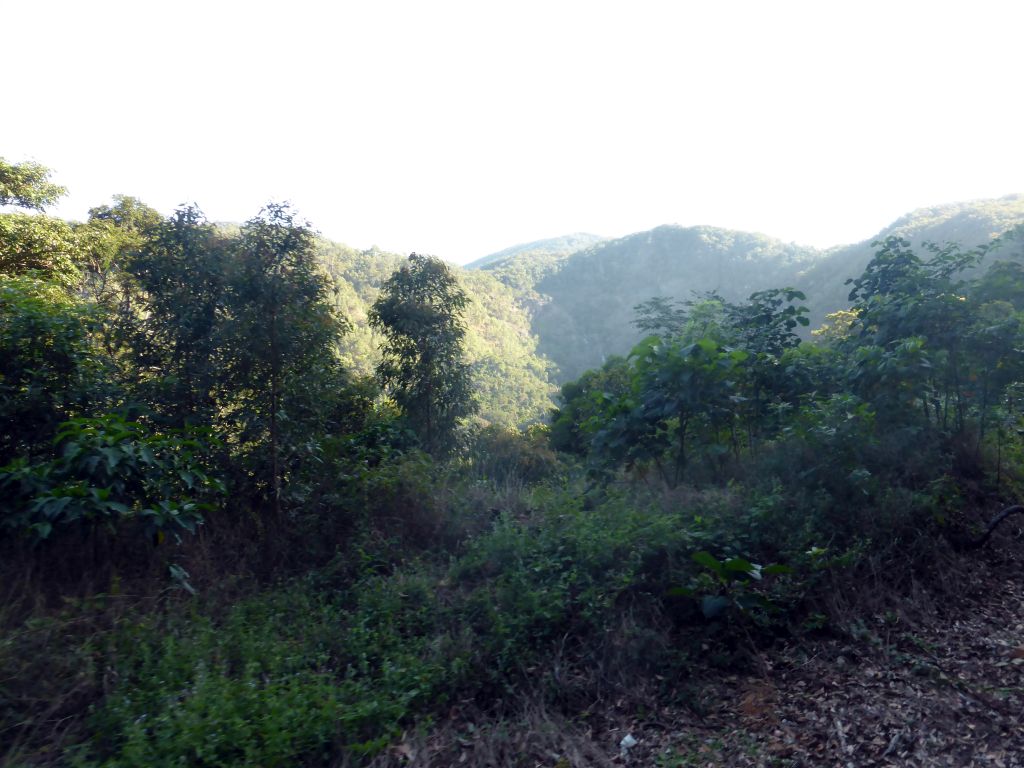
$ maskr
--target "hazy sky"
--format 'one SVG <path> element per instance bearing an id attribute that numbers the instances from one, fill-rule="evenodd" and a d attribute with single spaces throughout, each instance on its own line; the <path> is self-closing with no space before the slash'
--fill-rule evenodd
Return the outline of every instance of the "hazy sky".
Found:
<path id="1" fill-rule="evenodd" d="M 582 230 L 615 237 L 667 223 L 706 224 L 758 231 L 788 240 L 822 246 L 861 240 L 915 207 L 1024 191 L 1020 41 L 1024 4 L 1013 0 L 944 2 L 626 1 L 469 2 L 358 0 L 51 2 L 45 0 L 0 0 L 4 70 L 0 118 L 0 157 L 48 164 L 72 193 L 57 213 L 77 219 L 115 193 L 133 194 L 167 214 L 179 203 L 196 201 L 212 220 L 247 220 L 268 200 L 291 200 L 326 236 L 357 246 L 432 253 L 461 263 L 518 243 Z"/>

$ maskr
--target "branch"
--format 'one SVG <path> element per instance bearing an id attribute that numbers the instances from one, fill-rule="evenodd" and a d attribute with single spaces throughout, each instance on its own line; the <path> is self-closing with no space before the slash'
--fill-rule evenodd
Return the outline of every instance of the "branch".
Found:
<path id="1" fill-rule="evenodd" d="M 1024 514 L 1024 505 L 1013 505 L 996 514 L 989 523 L 985 532 L 978 538 L 961 543 L 959 548 L 963 550 L 970 550 L 977 549 L 983 546 L 1002 522 L 1008 518 L 1016 514 Z"/>

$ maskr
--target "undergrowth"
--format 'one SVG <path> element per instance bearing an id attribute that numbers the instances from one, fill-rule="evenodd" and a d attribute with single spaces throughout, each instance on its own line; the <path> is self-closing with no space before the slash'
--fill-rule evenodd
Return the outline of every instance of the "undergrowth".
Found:
<path id="1" fill-rule="evenodd" d="M 657 681 L 661 695 L 686 699 L 690 669 L 756 667 L 759 646 L 777 637 L 841 624 L 862 590 L 910 584 L 943 556 L 943 526 L 963 497 L 951 481 L 948 456 L 912 485 L 880 481 L 884 464 L 865 453 L 814 487 L 779 460 L 791 449 L 782 441 L 762 453 L 757 473 L 715 487 L 668 486 L 627 479 L 596 486 L 569 464 L 552 465 L 540 481 L 528 482 L 502 465 L 494 473 L 469 464 L 438 472 L 426 458 L 401 458 L 372 474 L 373 485 L 351 496 L 366 503 L 363 520 L 327 560 L 325 540 L 312 544 L 320 565 L 259 586 L 215 579 L 216 564 L 195 568 L 201 579 L 175 583 L 145 601 L 110 592 L 66 603 L 60 611 L 37 605 L 28 621 L 9 616 L 0 649 L 0 717 L 9 763 L 90 766 L 329 765 L 370 760 L 409 733 L 462 706 L 486 713 L 525 696 L 572 717 L 608 695 L 626 696 Z M 189 568 L 210 546 L 180 553 Z M 403 516 L 413 527 L 395 530 Z"/>

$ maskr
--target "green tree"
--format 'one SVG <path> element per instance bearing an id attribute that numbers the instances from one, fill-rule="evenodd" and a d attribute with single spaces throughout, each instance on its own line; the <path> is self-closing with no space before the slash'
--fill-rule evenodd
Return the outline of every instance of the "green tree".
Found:
<path id="1" fill-rule="evenodd" d="M 0 274 L 11 276 L 28 275 L 52 282 L 69 291 L 73 290 L 81 280 L 81 252 L 79 239 L 73 226 L 63 220 L 43 215 L 14 212 L 0 215 Z"/>
<path id="2" fill-rule="evenodd" d="M 0 157 L 0 206 L 10 205 L 40 211 L 52 204 L 66 194 L 66 189 L 49 181 L 51 171 L 38 163 L 26 162 L 15 164 L 8 163 L 4 158 Z"/>
<path id="3" fill-rule="evenodd" d="M 137 395 L 170 426 L 180 428 L 190 423 L 209 425 L 216 409 L 215 391 L 221 368 L 219 362 L 220 326 L 224 313 L 225 271 L 230 245 L 195 207 L 184 207 L 162 223 L 147 227 L 148 236 L 126 260 L 122 300 L 119 304 L 119 336 L 131 353 L 131 371 Z"/>
<path id="4" fill-rule="evenodd" d="M 28 275 L 53 282 L 68 290 L 74 288 L 80 280 L 81 247 L 74 226 L 62 220 L 43 215 L 16 211 L 0 214 L 0 275 Z M 50 171 L 37 163 L 10 164 L 0 157 L 0 206 L 12 206 L 39 212 L 65 194 L 66 189 L 48 182 Z"/>
<path id="5" fill-rule="evenodd" d="M 243 226 L 232 252 L 225 277 L 224 318 L 221 353 L 222 406 L 235 424 L 236 439 L 256 478 L 270 477 L 269 494 L 275 513 L 280 516 L 286 474 L 306 443 L 319 431 L 326 416 L 325 409 L 337 402 L 337 393 L 347 382 L 336 353 L 338 339 L 348 326 L 335 312 L 330 298 L 330 282 L 317 262 L 314 233 L 297 219 L 288 205 L 272 204 Z"/>
<path id="6" fill-rule="evenodd" d="M 85 256 L 84 265 L 85 273 L 82 288 L 84 294 L 93 297 L 98 303 L 114 303 L 124 290 L 121 280 L 125 265 L 133 253 L 144 246 L 147 241 L 163 223 L 163 216 L 136 198 L 124 195 L 113 195 L 113 205 L 101 205 L 90 209 L 87 223 L 75 226 Z"/>
<path id="7" fill-rule="evenodd" d="M 52 283 L 28 277 L 0 277 L 0 465 L 18 456 L 46 454 L 59 423 L 86 413 L 109 400 L 111 386 L 107 381 L 107 360 L 96 349 L 93 332 L 100 321 L 93 307 L 83 304 Z"/>
<path id="8" fill-rule="evenodd" d="M 42 539 L 49 538 L 56 528 L 103 526 L 114 532 L 119 523 L 133 519 L 144 523 L 147 534 L 193 532 L 225 487 L 212 472 L 208 436 L 203 430 L 159 432 L 110 414 L 94 418 L 80 418 L 61 423 L 54 440 L 54 459 L 31 462 L 23 457 L 0 468 L 0 528 Z"/>
<path id="9" fill-rule="evenodd" d="M 561 387 L 559 398 L 561 406 L 551 412 L 550 444 L 555 450 L 584 456 L 589 452 L 595 431 L 604 427 L 609 403 L 624 403 L 633 392 L 633 372 L 628 359 L 618 356 L 613 356 L 607 360 L 601 368 L 587 371 L 576 381 L 568 382 Z"/>
<path id="10" fill-rule="evenodd" d="M 968 298 L 970 287 L 963 275 L 979 264 L 988 247 L 965 251 L 955 244 L 924 246 L 932 254 L 926 261 L 916 256 L 905 239 L 891 237 L 876 243 L 880 248 L 859 279 L 847 281 L 854 286 L 849 295 L 858 317 L 850 337 L 843 343 L 853 350 L 850 381 L 856 391 L 871 402 L 892 423 L 905 423 L 919 412 L 929 418 L 929 412 L 944 430 L 964 431 L 972 389 L 967 335 L 977 309 Z"/>
<path id="11" fill-rule="evenodd" d="M 464 313 L 469 299 L 442 260 L 413 253 L 405 264 L 386 281 L 369 314 L 372 327 L 383 334 L 382 359 L 376 370 L 382 385 L 395 401 L 425 449 L 433 455 L 443 455 L 452 449 L 459 420 L 475 412 L 476 404 L 472 396 L 470 369 L 463 359 Z"/>

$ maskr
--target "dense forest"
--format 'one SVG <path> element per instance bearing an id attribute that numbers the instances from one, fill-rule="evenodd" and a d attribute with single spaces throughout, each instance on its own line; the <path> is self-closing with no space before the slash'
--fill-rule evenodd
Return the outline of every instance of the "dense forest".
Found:
<path id="1" fill-rule="evenodd" d="M 461 270 L 429 255 L 359 251 L 325 240 L 288 205 L 270 204 L 241 225 L 214 224 L 192 205 L 165 217 L 129 195 L 91 209 L 85 223 L 46 215 L 63 193 L 42 165 L 0 161 L 0 664 L 0 762 L 18 766 L 617 765 L 1011 764 L 1020 755 L 1024 647 L 1011 618 L 1019 607 L 1024 478 L 1024 197 L 918 212 L 885 229 L 872 243 L 820 252 L 763 237 L 705 227 L 664 227 L 612 241 L 585 234 L 513 248 Z M 902 717 L 847 691 L 855 675 L 859 690 L 906 698 Z M 995 647 L 998 664 L 976 662 Z"/>

